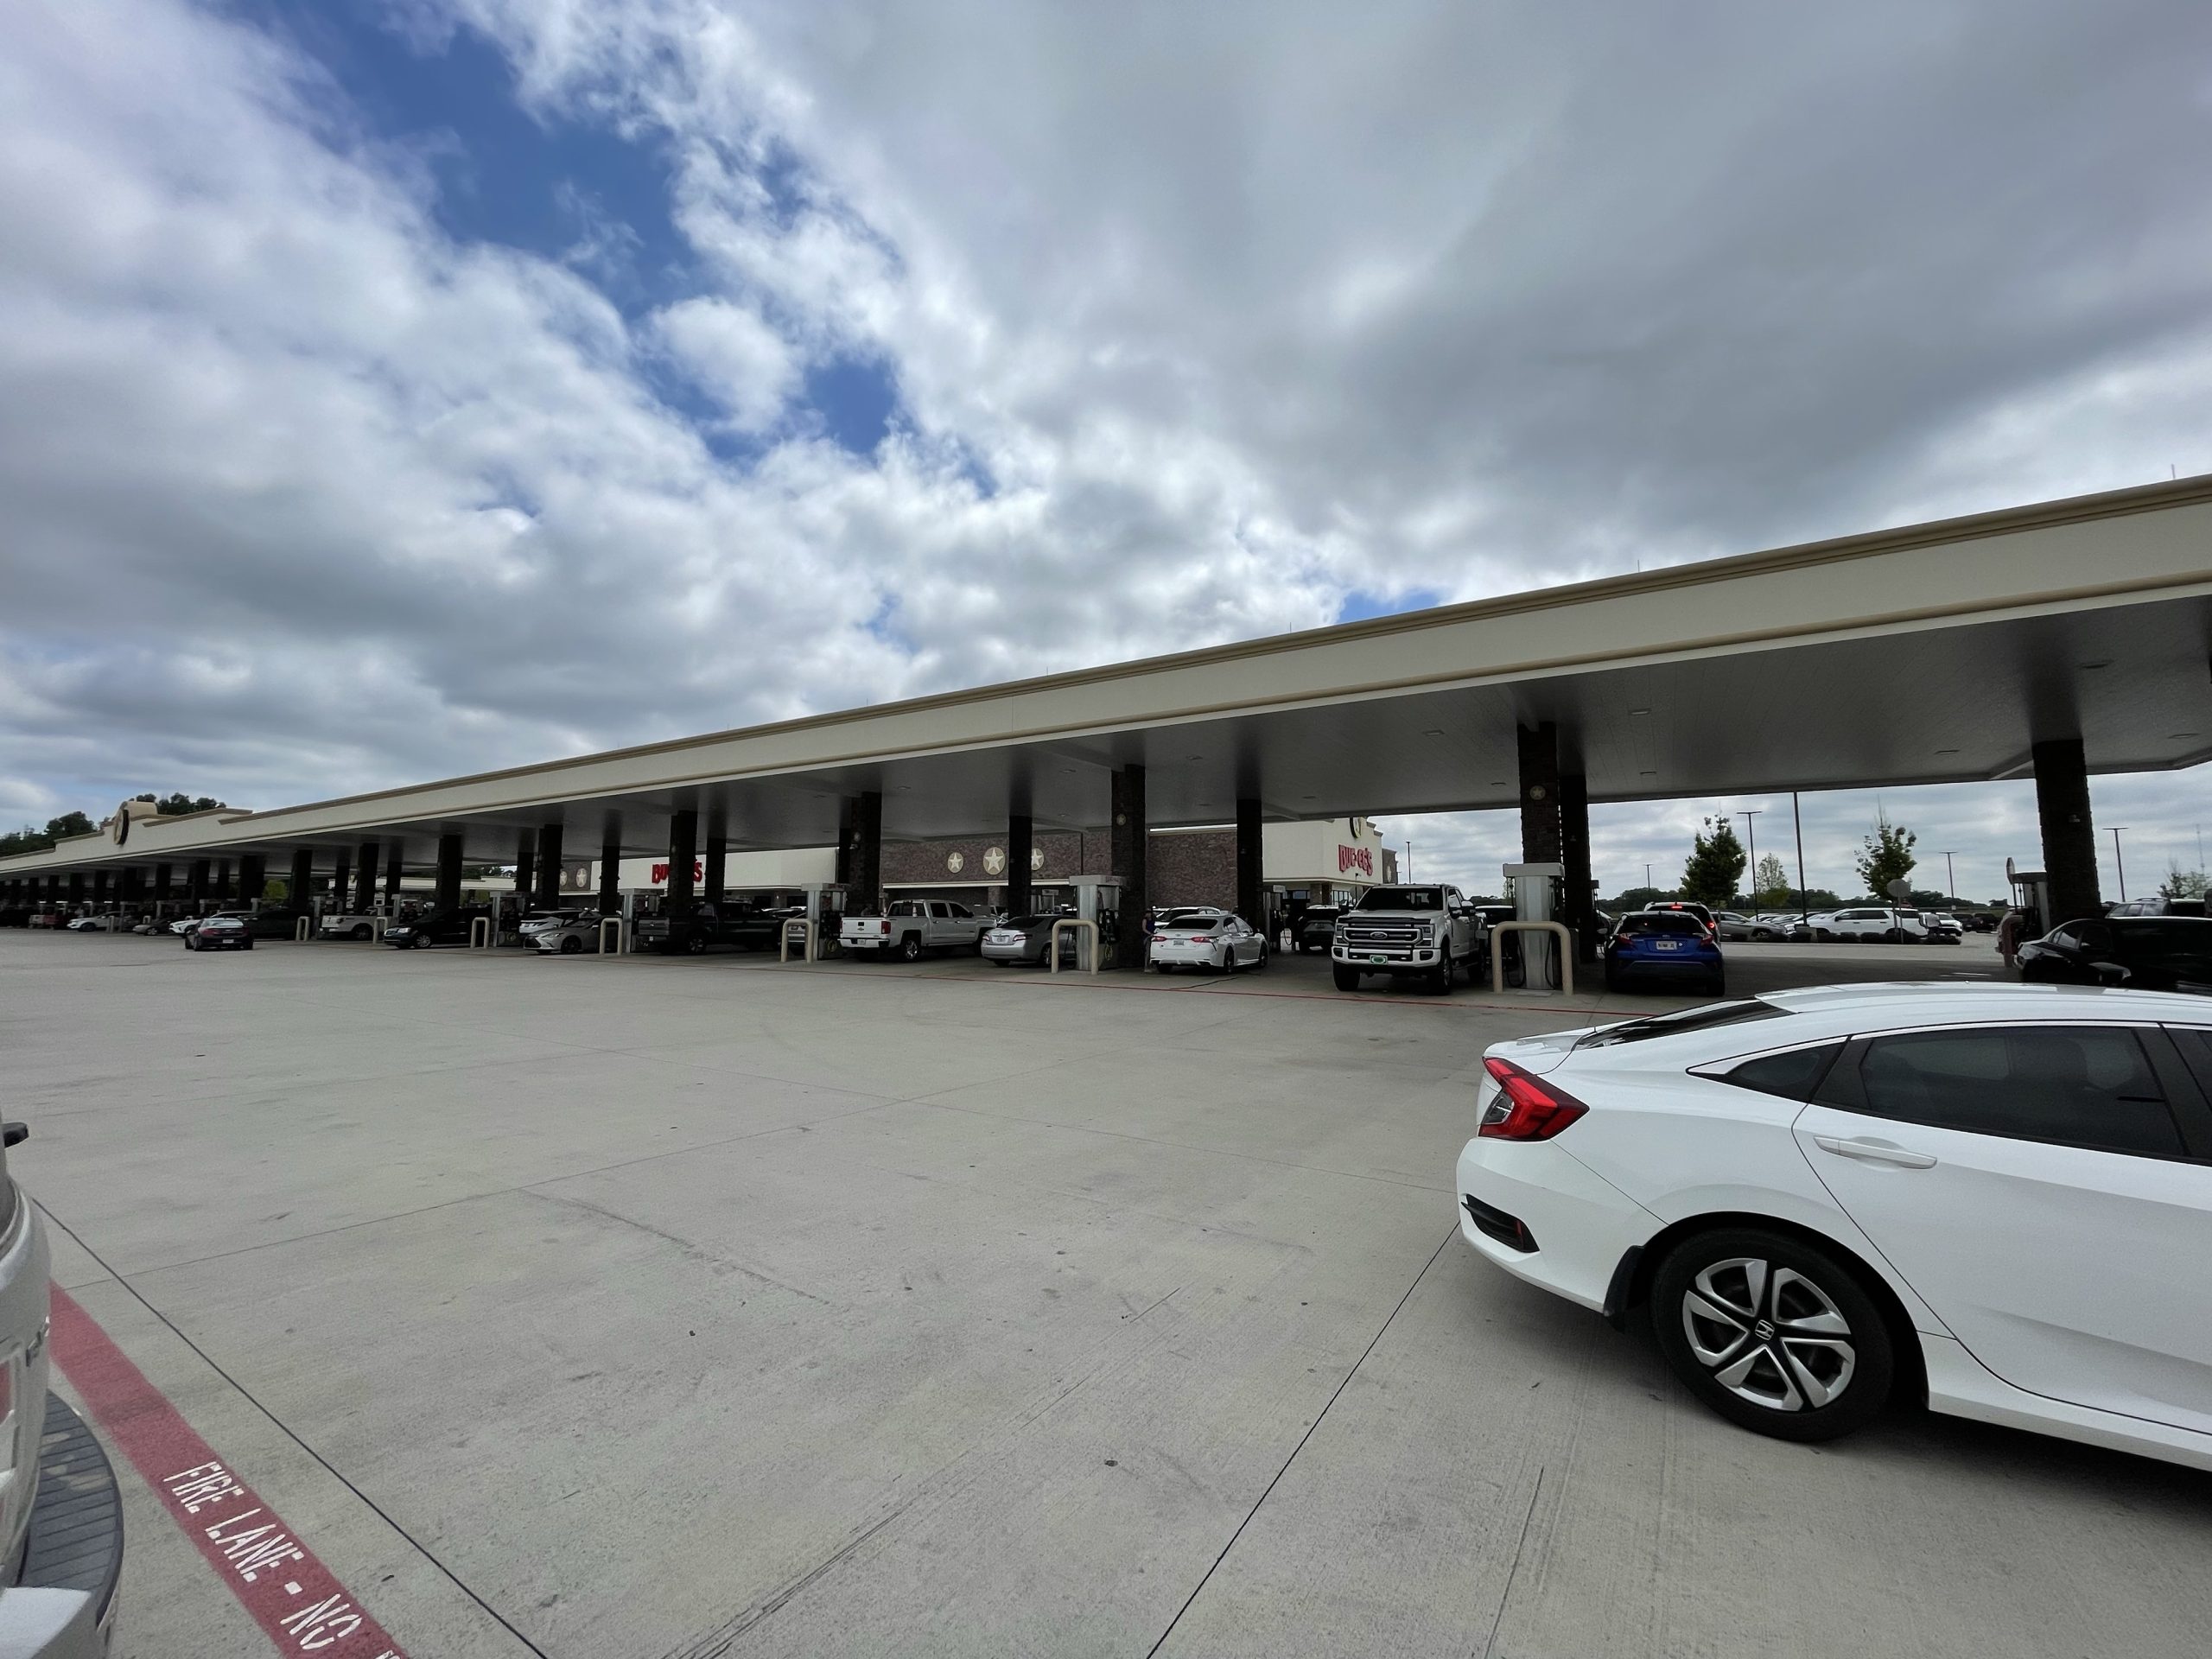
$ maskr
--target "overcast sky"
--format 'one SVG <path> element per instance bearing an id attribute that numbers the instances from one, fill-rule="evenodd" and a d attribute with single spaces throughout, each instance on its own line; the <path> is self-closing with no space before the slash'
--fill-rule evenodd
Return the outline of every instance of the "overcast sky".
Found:
<path id="1" fill-rule="evenodd" d="M 260 807 L 2154 479 L 2212 467 L 2212 6 L 2183 1 L 1750 6 L 772 4 L 686 0 L 14 0 L 0 68 L 0 823 L 179 787 Z M 1883 804 L 1958 861 L 1961 892 L 1992 897 L 2005 857 L 2037 858 L 2030 788 L 1891 791 Z M 1758 805 L 1762 852 L 1788 832 L 1786 797 L 1593 813 L 1600 883 L 1677 871 L 1701 812 Z M 2099 780 L 2098 821 L 2126 825 L 2131 892 L 2195 851 L 2204 777 Z M 1389 821 L 1423 873 L 1495 887 L 1509 818 Z M 1875 798 L 1807 798 L 1809 879 L 1842 887 Z"/>

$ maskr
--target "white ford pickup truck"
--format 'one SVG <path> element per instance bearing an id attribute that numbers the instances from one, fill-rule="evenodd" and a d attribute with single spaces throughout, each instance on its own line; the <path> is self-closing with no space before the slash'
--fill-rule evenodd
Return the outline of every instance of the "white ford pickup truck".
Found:
<path id="1" fill-rule="evenodd" d="M 989 924 L 964 906 L 944 900 L 895 899 L 874 912 L 845 914 L 840 928 L 839 946 L 842 952 L 863 957 L 895 956 L 908 962 L 917 961 L 925 951 L 978 948 Z"/>
<path id="2" fill-rule="evenodd" d="M 1338 991 L 1357 990 L 1363 975 L 1417 978 L 1440 995 L 1450 992 L 1455 972 L 1464 971 L 1471 982 L 1479 973 L 1484 921 L 1456 887 L 1446 886 L 1403 886 L 1371 888 L 1336 918 L 1331 949 L 1333 982 Z"/>

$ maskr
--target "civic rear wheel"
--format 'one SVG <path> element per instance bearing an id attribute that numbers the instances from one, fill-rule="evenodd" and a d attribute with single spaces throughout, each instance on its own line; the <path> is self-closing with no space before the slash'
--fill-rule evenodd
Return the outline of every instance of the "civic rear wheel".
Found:
<path id="1" fill-rule="evenodd" d="M 1694 1236 L 1675 1246 L 1661 1263 L 1653 1282 L 1653 1317 L 1662 1351 L 1683 1383 L 1719 1414 L 1745 1428 L 1781 1439 L 1810 1442 L 1834 1438 L 1863 1426 L 1886 1402 L 1894 1377 L 1895 1357 L 1886 1322 L 1857 1274 L 1823 1251 L 1794 1237 L 1756 1229 L 1726 1229 Z"/>

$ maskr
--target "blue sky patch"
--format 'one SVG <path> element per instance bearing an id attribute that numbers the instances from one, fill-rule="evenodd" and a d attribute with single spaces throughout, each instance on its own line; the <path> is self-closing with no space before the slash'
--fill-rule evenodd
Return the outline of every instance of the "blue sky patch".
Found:
<path id="1" fill-rule="evenodd" d="M 1340 603 L 1335 620 L 1341 623 L 1401 613 L 1433 607 L 1441 603 L 1444 596 L 1437 590 L 1427 588 L 1410 588 L 1392 595 L 1363 589 L 1354 590 Z"/>

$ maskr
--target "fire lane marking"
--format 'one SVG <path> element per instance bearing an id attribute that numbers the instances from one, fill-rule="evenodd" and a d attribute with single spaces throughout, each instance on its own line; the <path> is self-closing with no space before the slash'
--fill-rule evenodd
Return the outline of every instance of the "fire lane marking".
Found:
<path id="1" fill-rule="evenodd" d="M 327 1655 L 331 1659 L 406 1659 L 406 1656 L 310 1549 L 191 1427 L 67 1291 L 56 1285 L 51 1289 L 53 1355 L 100 1426 L 161 1499 L 170 1516 L 280 1653 Z"/>

